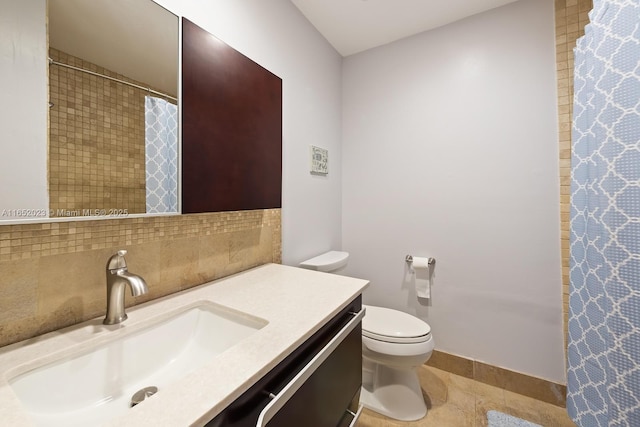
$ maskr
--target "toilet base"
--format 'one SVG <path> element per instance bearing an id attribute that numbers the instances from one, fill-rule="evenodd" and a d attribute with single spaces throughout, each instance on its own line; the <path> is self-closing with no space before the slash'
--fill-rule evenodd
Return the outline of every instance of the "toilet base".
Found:
<path id="1" fill-rule="evenodd" d="M 427 409 L 420 385 L 416 369 L 399 369 L 375 363 L 364 363 L 363 368 L 363 385 L 361 391 L 360 403 L 366 408 L 391 418 L 403 421 L 414 421 L 422 418 L 427 414 Z"/>

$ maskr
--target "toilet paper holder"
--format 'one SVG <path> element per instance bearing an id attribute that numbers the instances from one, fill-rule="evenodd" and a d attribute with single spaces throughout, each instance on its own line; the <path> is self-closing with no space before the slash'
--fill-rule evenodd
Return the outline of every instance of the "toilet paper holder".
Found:
<path id="1" fill-rule="evenodd" d="M 413 256 L 411 255 L 406 255 L 405 260 L 407 263 L 411 264 L 413 261 Z M 429 266 L 433 266 L 434 265 L 436 261 L 435 258 L 430 257 L 429 259 L 428 257 L 428 264 Z"/>

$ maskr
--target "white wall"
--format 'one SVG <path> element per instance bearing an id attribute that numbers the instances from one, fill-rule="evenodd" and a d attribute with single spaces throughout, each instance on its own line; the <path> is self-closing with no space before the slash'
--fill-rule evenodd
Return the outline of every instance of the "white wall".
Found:
<path id="1" fill-rule="evenodd" d="M 352 254 L 345 274 L 372 280 L 364 302 L 386 306 L 416 314 L 430 323 L 439 350 L 559 382 L 564 382 L 560 260 L 559 197 L 553 0 L 523 0 L 434 30 L 344 59 L 343 72 L 343 249 Z M 405 254 L 436 257 L 437 261 L 432 306 L 422 306 L 405 282 Z"/>
<path id="2" fill-rule="evenodd" d="M 47 109 L 46 20 L 46 0 L 17 1 L 13 0 L 0 0 L 0 77 L 0 92 L 3 102 L 0 103 L 0 127 L 2 134 L 0 161 L 0 220 L 15 218 L 24 218 L 28 215 L 10 215 L 10 211 L 17 209 L 38 210 L 37 216 L 42 217 L 42 212 L 48 212 L 47 171 Z"/>
<path id="3" fill-rule="evenodd" d="M 341 72 L 342 58 L 288 0 L 221 0 L 213 2 L 204 2 L 197 0 L 158 0 L 157 2 L 176 14 L 181 15 L 218 37 L 234 48 L 283 79 L 283 205 L 282 213 L 283 263 L 294 264 L 317 254 L 340 246 L 341 242 Z M 310 171 L 309 149 L 310 144 L 329 149 L 329 175 L 325 177 L 311 176 Z"/>

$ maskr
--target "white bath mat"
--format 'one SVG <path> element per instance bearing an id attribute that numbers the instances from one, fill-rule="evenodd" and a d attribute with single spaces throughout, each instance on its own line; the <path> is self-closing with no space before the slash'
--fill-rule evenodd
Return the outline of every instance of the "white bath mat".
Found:
<path id="1" fill-rule="evenodd" d="M 491 410 L 487 412 L 488 423 L 488 427 L 543 427 L 538 424 L 533 423 L 495 410 Z"/>

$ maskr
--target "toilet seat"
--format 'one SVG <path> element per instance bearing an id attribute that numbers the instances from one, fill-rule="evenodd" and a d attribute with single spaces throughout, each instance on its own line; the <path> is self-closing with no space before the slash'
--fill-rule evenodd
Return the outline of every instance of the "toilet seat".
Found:
<path id="1" fill-rule="evenodd" d="M 365 357 L 369 357 L 369 351 L 377 353 L 380 355 L 388 356 L 417 357 L 419 358 L 426 354 L 430 354 L 434 349 L 435 346 L 433 338 L 430 334 L 425 341 L 413 343 L 393 343 L 370 338 L 363 335 L 362 339 L 363 345 L 363 354 Z M 421 364 L 424 360 L 423 360 L 417 364 Z"/>
<path id="2" fill-rule="evenodd" d="M 409 338 L 402 337 L 395 337 L 377 334 L 367 331 L 363 329 L 362 333 L 363 337 L 366 337 L 375 340 L 390 343 L 404 344 L 421 343 L 426 341 L 430 338 L 430 334 L 425 335 L 416 337 L 407 337 Z"/>
<path id="3" fill-rule="evenodd" d="M 362 323 L 362 332 L 363 336 L 377 341 L 402 344 L 422 343 L 428 341 L 431 336 L 431 328 L 427 323 L 415 317 L 403 312 L 382 307 L 363 305 L 366 310 L 366 314 Z"/>

